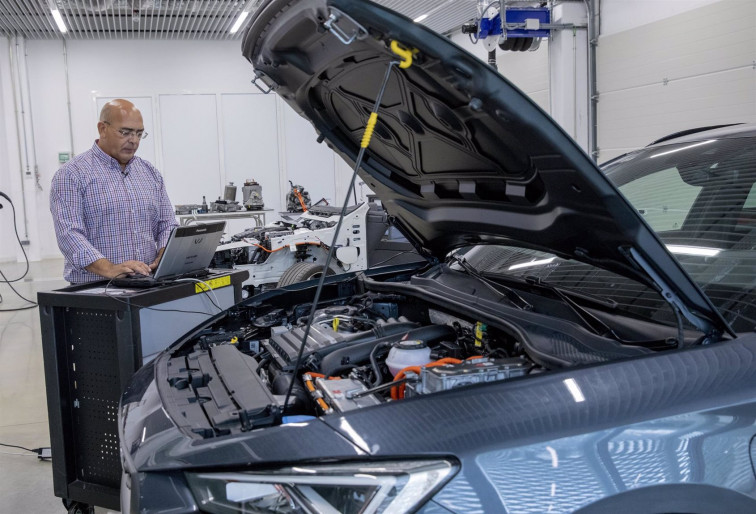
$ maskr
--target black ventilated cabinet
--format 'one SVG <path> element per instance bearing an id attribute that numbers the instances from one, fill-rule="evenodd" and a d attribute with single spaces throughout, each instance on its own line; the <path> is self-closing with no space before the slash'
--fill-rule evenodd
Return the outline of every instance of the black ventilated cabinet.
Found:
<path id="1" fill-rule="evenodd" d="M 198 289 L 195 283 L 184 282 L 147 290 L 124 293 L 104 288 L 106 281 L 38 294 L 40 310 L 43 352 L 51 444 L 54 494 L 63 499 L 66 505 L 99 506 L 120 511 L 119 495 L 121 474 L 117 420 L 119 400 L 127 382 L 136 370 L 188 330 L 219 311 L 214 303 L 225 309 L 241 300 L 242 283 L 248 276 L 247 271 L 232 271 L 203 278 L 213 286 L 214 296 Z"/>

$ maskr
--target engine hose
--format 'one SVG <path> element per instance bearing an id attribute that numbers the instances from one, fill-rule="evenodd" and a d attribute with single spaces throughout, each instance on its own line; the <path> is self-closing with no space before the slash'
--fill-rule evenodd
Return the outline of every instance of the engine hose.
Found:
<path id="1" fill-rule="evenodd" d="M 306 413 L 309 400 L 309 396 L 305 390 L 294 378 L 293 374 L 277 371 L 272 366 L 268 368 L 271 379 L 271 389 L 274 394 L 279 395 L 285 395 L 290 386 L 292 393 L 288 401 L 287 412 L 300 413 Z"/>
<path id="2" fill-rule="evenodd" d="M 430 325 L 411 330 L 408 332 L 404 340 L 420 340 L 430 345 L 444 341 L 455 341 L 457 338 L 457 333 L 450 325 Z"/>
<path id="3" fill-rule="evenodd" d="M 309 392 L 315 402 L 321 409 L 325 414 L 331 413 L 333 410 L 327 403 L 323 398 L 320 392 L 315 388 L 314 381 L 315 376 L 320 374 L 309 373 L 305 373 L 302 377 L 305 386 Z"/>
<path id="4" fill-rule="evenodd" d="M 381 384 L 383 380 L 383 376 L 376 358 L 379 350 L 383 348 L 390 347 L 392 343 L 388 342 L 382 342 L 375 346 L 370 353 L 370 361 L 375 377 L 371 387 L 376 387 Z"/>

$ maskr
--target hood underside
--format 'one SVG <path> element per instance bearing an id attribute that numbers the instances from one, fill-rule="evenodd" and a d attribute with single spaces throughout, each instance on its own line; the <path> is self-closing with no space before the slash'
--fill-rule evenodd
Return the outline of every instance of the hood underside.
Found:
<path id="1" fill-rule="evenodd" d="M 300 114 L 311 121 L 321 138 L 351 165 L 356 161 L 365 128 L 390 62 L 402 59 L 391 50 L 391 40 L 412 51 L 412 64 L 404 69 L 393 66 L 379 109 L 375 131 L 358 173 L 378 196 L 394 222 L 424 253 L 442 259 L 451 249 L 472 244 L 505 244 L 533 248 L 598 266 L 632 278 L 653 282 L 672 293 L 688 311 L 723 329 L 724 321 L 635 210 L 601 172 L 593 161 L 547 114 L 495 70 L 441 36 L 396 13 L 366 1 L 334 0 L 269 0 L 260 7 L 243 41 L 243 54 L 253 65 L 259 82 L 272 89 Z M 642 267 L 633 255 L 642 257 Z"/>

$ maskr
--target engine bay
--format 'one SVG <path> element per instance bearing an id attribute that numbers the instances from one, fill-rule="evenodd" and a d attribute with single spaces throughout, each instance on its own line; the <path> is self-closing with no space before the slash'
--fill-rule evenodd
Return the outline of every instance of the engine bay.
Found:
<path id="1" fill-rule="evenodd" d="M 509 379 L 544 370 L 528 358 L 519 340 L 476 319 L 463 319 L 416 299 L 397 294 L 369 292 L 342 299 L 321 302 L 307 331 L 311 303 L 303 303 L 286 308 L 271 305 L 254 307 L 237 306 L 222 320 L 198 333 L 168 359 L 166 381 L 169 404 L 178 407 L 171 417 L 187 420 L 184 426 L 191 433 L 209 437 L 337 413 L 439 392 L 468 385 Z"/>

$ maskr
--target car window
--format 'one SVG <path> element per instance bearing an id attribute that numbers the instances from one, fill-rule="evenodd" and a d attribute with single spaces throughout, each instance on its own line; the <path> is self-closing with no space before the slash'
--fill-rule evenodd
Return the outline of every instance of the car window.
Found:
<path id="1" fill-rule="evenodd" d="M 684 181 L 676 167 L 665 169 L 653 174 L 642 177 L 619 188 L 626 198 L 637 208 L 651 228 L 658 232 L 680 229 L 702 188 L 701 186 L 689 184 Z"/>
<path id="2" fill-rule="evenodd" d="M 640 213 L 678 261 L 736 331 L 752 331 L 756 325 L 756 138 L 744 137 L 651 147 L 623 156 L 603 168 L 607 176 Z M 565 260 L 547 253 L 513 247 L 477 247 L 464 256 L 480 271 L 523 278 L 529 276 L 580 292 L 614 300 L 622 311 L 659 322 L 675 324 L 675 318 L 670 308 L 655 291 L 635 281 L 580 262 Z"/>
<path id="3" fill-rule="evenodd" d="M 756 183 L 751 189 L 746 200 L 744 205 L 744 209 L 756 209 Z"/>

